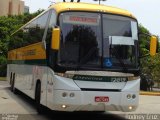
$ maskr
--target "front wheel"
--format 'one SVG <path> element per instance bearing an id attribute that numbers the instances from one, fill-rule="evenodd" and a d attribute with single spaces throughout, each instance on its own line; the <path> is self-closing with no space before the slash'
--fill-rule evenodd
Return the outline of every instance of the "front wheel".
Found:
<path id="1" fill-rule="evenodd" d="M 43 112 L 42 107 L 41 103 L 40 105 L 41 92 L 41 84 L 39 83 L 37 83 L 36 90 L 35 99 L 37 112 L 40 114 Z"/>
<path id="2" fill-rule="evenodd" d="M 10 88 L 12 92 L 15 92 L 15 74 L 13 74 L 13 76 L 10 81 L 11 81 L 11 88 Z"/>

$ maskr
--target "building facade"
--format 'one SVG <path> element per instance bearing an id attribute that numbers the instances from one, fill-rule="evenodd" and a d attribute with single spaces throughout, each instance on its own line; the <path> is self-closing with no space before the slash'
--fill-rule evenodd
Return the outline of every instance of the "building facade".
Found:
<path id="1" fill-rule="evenodd" d="M 20 15 L 24 13 L 24 1 L 18 0 L 0 0 L 0 16 L 16 15 Z"/>

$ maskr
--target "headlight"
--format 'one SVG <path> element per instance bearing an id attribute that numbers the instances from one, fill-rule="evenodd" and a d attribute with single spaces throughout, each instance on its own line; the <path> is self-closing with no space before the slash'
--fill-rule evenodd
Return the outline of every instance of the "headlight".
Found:
<path id="1" fill-rule="evenodd" d="M 64 91 L 62 94 L 62 97 L 66 97 L 67 95 L 66 91 L 65 93 Z"/>
<path id="2" fill-rule="evenodd" d="M 131 110 L 134 108 L 131 106 L 129 106 L 128 109 Z"/>
<path id="3" fill-rule="evenodd" d="M 70 93 L 70 97 L 74 97 L 76 95 L 74 93 Z"/>
<path id="4" fill-rule="evenodd" d="M 128 94 L 127 97 L 127 99 L 131 99 L 132 95 L 130 94 Z"/>
<path id="5" fill-rule="evenodd" d="M 136 95 L 134 93 L 132 96 L 132 99 L 135 99 L 136 97 Z"/>

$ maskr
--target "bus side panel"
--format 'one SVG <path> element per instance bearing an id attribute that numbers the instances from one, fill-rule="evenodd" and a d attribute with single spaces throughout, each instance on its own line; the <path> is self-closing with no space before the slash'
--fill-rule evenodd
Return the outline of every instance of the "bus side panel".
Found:
<path id="1" fill-rule="evenodd" d="M 13 50 L 9 51 L 8 56 L 8 80 L 10 79 L 9 77 L 11 73 L 14 74 L 15 74 L 15 87 L 30 97 L 34 99 L 35 99 L 35 93 L 36 85 L 37 81 L 40 81 L 41 85 L 41 98 L 42 96 L 41 103 L 45 105 L 46 105 L 46 90 L 47 76 L 46 57 L 46 51 L 43 46 L 41 41 L 40 43 L 37 43 L 20 48 Z"/>
<path id="2" fill-rule="evenodd" d="M 45 66 L 29 65 L 21 65 L 15 64 L 11 64 L 7 66 L 10 68 L 8 74 L 11 70 L 12 73 L 15 73 L 15 83 L 14 87 L 33 99 L 35 99 L 35 92 L 37 81 L 40 81 L 41 85 L 41 104 L 46 105 L 46 101 L 47 85 L 47 67 Z"/>
<path id="3" fill-rule="evenodd" d="M 34 80 L 32 74 L 32 66 L 26 65 L 11 64 L 10 67 L 11 65 L 11 70 L 13 74 L 14 72 L 15 76 L 15 82 L 14 87 L 27 95 L 32 98 L 34 98 L 34 88 L 36 88 L 32 85 L 34 85 L 33 82 Z"/>

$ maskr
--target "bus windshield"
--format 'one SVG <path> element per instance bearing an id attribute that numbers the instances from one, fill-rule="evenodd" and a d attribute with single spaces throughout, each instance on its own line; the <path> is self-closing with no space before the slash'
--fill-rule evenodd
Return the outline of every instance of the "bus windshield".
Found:
<path id="1" fill-rule="evenodd" d="M 121 68 L 133 69 L 137 67 L 137 58 L 138 54 L 137 49 L 138 42 L 137 31 L 137 24 L 135 20 L 130 18 L 114 15 L 110 15 L 97 13 L 77 12 L 68 12 L 60 14 L 60 18 L 61 38 L 60 46 L 60 50 L 58 59 L 58 63 L 60 66 L 69 67 L 75 69 L 78 67 L 79 69 L 84 68 L 91 69 L 123 69 Z"/>

